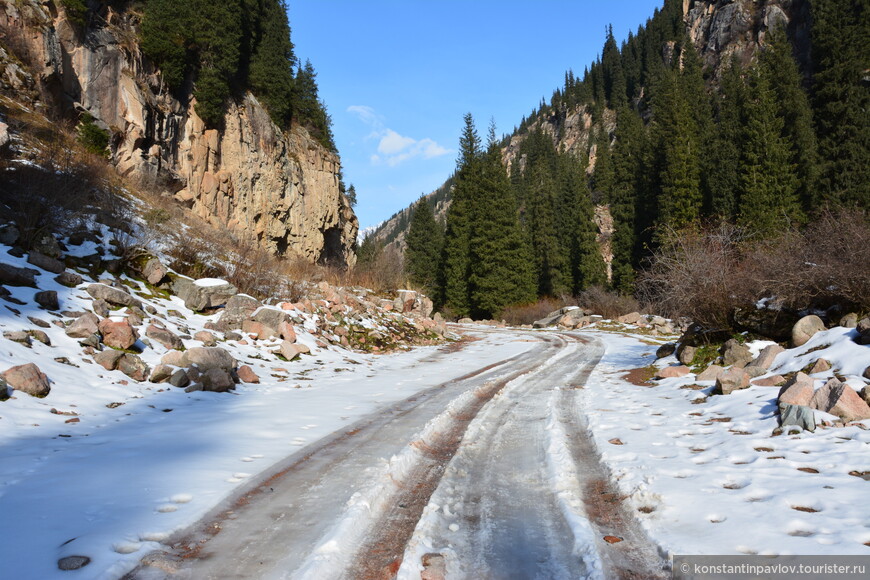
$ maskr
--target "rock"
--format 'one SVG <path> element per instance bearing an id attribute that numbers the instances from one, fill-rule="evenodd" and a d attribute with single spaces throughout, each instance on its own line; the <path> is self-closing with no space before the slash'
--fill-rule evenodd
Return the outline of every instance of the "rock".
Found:
<path id="1" fill-rule="evenodd" d="M 868 366 L 864 371 L 862 376 L 866 379 L 870 379 L 870 366 Z"/>
<path id="2" fill-rule="evenodd" d="M 825 372 L 832 368 L 830 362 L 823 358 L 818 358 L 815 362 L 812 367 L 809 371 L 809 374 L 813 374 Z"/>
<path id="3" fill-rule="evenodd" d="M 48 395 L 51 389 L 49 379 L 39 368 L 35 363 L 27 363 L 25 364 L 12 367 L 0 374 L 0 378 L 6 381 L 7 384 L 16 390 L 38 398 L 42 398 Z"/>
<path id="4" fill-rule="evenodd" d="M 187 372 L 183 369 L 177 369 L 171 376 L 168 381 L 172 386 L 179 388 L 184 388 L 188 386 L 191 382 Z"/>
<path id="5" fill-rule="evenodd" d="M 665 343 L 660 346 L 656 351 L 656 358 L 659 359 L 664 358 L 671 355 L 675 353 L 677 349 L 677 345 L 674 343 Z"/>
<path id="6" fill-rule="evenodd" d="M 684 377 L 690 373 L 690 369 L 686 366 L 682 365 L 683 366 L 669 366 L 659 370 L 656 374 L 656 378 L 669 378 Z"/>
<path id="7" fill-rule="evenodd" d="M 240 380 L 245 383 L 256 384 L 261 383 L 259 378 L 250 366 L 244 365 L 238 368 L 237 374 Z"/>
<path id="8" fill-rule="evenodd" d="M 184 356 L 184 352 L 177 350 L 171 350 L 164 354 L 161 359 L 161 363 L 166 364 L 177 367 L 185 366 L 186 365 Z"/>
<path id="9" fill-rule="evenodd" d="M 92 302 L 92 308 L 94 313 L 99 316 L 104 318 L 109 317 L 110 313 L 110 307 L 109 303 L 102 299 L 97 299 Z"/>
<path id="10" fill-rule="evenodd" d="M 94 314 L 89 312 L 80 316 L 69 325 L 65 331 L 68 336 L 75 338 L 86 338 L 98 332 L 99 318 Z"/>
<path id="11" fill-rule="evenodd" d="M 791 331 L 798 318 L 797 313 L 785 308 L 778 309 L 762 308 L 749 308 L 745 309 L 736 309 L 733 315 L 735 323 L 739 330 L 751 332 L 780 342 L 791 339 Z"/>
<path id="12" fill-rule="evenodd" d="M 51 258 L 57 258 L 61 256 L 61 249 L 56 238 L 52 234 L 47 233 L 40 236 L 38 236 L 32 244 L 32 249 L 37 252 Z"/>
<path id="13" fill-rule="evenodd" d="M 548 316 L 532 323 L 533 328 L 543 328 L 557 324 L 560 319 L 566 314 L 572 310 L 576 310 L 576 307 L 566 307 L 550 313 Z M 461 319 L 458 323 L 463 324 L 474 323 L 471 319 Z M 467 320 L 467 322 L 463 321 Z"/>
<path id="14" fill-rule="evenodd" d="M 31 268 L 19 268 L 6 263 L 0 262 L 0 284 L 11 286 L 23 286 L 36 287 L 36 282 L 35 277 L 41 272 Z"/>
<path id="15" fill-rule="evenodd" d="M 310 348 L 303 344 L 297 343 L 290 343 L 286 341 L 282 341 L 280 348 L 280 354 L 289 361 L 297 357 L 298 355 L 310 353 Z"/>
<path id="16" fill-rule="evenodd" d="M 142 360 L 138 355 L 130 353 L 125 353 L 118 362 L 117 366 L 117 370 L 119 370 L 132 379 L 140 382 L 144 381 L 148 378 L 149 372 L 148 366 Z"/>
<path id="17" fill-rule="evenodd" d="M 156 287 L 166 277 L 168 270 L 159 259 L 153 258 L 147 261 L 143 268 L 142 273 L 148 283 Z"/>
<path id="18" fill-rule="evenodd" d="M 27 332 L 23 331 L 6 331 L 3 333 L 3 337 L 11 341 L 30 347 L 31 345 L 31 336 Z"/>
<path id="19" fill-rule="evenodd" d="M 41 328 L 50 328 L 51 324 L 41 319 L 32 316 L 28 316 L 28 320 L 35 325 Z"/>
<path id="20" fill-rule="evenodd" d="M 250 318 L 250 316 L 262 306 L 262 303 L 252 297 L 242 294 L 237 294 L 228 300 L 220 317 L 217 324 L 217 329 L 225 332 L 231 330 L 241 329 L 244 321 Z"/>
<path id="21" fill-rule="evenodd" d="M 265 306 L 258 310 L 251 316 L 251 320 L 257 322 L 270 329 L 276 330 L 274 336 L 278 336 L 278 330 L 282 323 L 291 321 L 290 315 L 282 309 Z"/>
<path id="22" fill-rule="evenodd" d="M 167 329 L 152 324 L 147 327 L 145 334 L 147 337 L 159 343 L 166 348 L 172 350 L 180 350 L 184 348 L 183 341 L 176 335 Z"/>
<path id="23" fill-rule="evenodd" d="M 214 334 L 206 330 L 197 332 L 194 336 L 194 339 L 201 342 L 208 347 L 215 346 L 217 343 L 217 339 Z"/>
<path id="24" fill-rule="evenodd" d="M 11 222 L 0 225 L 0 244 L 8 246 L 14 246 L 20 237 L 20 232 L 14 223 Z M 2 127 L 0 130 L 0 150 L 3 146 L 2 141 Z M 0 123 L 0 128 L 5 124 Z"/>
<path id="25" fill-rule="evenodd" d="M 213 392 L 226 392 L 235 388 L 235 383 L 230 372 L 225 369 L 213 367 L 205 371 L 200 378 L 202 386 L 202 390 Z"/>
<path id="26" fill-rule="evenodd" d="M 725 366 L 746 367 L 753 359 L 749 348 L 734 339 L 730 339 L 724 343 L 720 350 L 723 358 L 723 363 Z"/>
<path id="27" fill-rule="evenodd" d="M 278 332 L 282 339 L 287 342 L 293 343 L 297 341 L 297 336 L 295 330 L 293 326 L 290 322 L 285 321 L 280 324 L 278 328 Z M 337 326 L 336 333 L 338 329 L 343 327 L 338 327 Z"/>
<path id="28" fill-rule="evenodd" d="M 36 251 L 31 251 L 28 255 L 28 263 L 55 274 L 61 274 L 65 269 L 65 265 L 57 259 L 48 256 Z"/>
<path id="29" fill-rule="evenodd" d="M 98 349 L 102 348 L 99 334 L 95 333 L 83 338 L 83 340 L 79 341 L 79 344 L 84 347 L 94 349 Z"/>
<path id="30" fill-rule="evenodd" d="M 138 334 L 135 328 L 132 327 L 127 319 L 117 321 L 107 318 L 100 321 L 98 327 L 103 339 L 103 343 L 112 348 L 124 350 L 128 349 L 133 346 L 138 339 Z"/>
<path id="31" fill-rule="evenodd" d="M 689 345 L 697 347 L 725 341 L 731 336 L 728 332 L 720 330 L 711 330 L 697 324 L 692 324 L 682 335 L 678 341 L 681 345 Z"/>
<path id="32" fill-rule="evenodd" d="M 219 347 L 194 347 L 187 350 L 183 353 L 181 366 L 187 367 L 191 365 L 196 365 L 201 373 L 209 369 L 214 368 L 222 369 L 229 372 L 235 368 L 236 362 L 230 353 L 224 349 Z"/>
<path id="33" fill-rule="evenodd" d="M 808 315 L 797 321 L 792 329 L 791 336 L 791 342 L 793 347 L 798 347 L 805 344 L 817 333 L 825 330 L 826 328 L 823 321 L 817 315 Z"/>
<path id="34" fill-rule="evenodd" d="M 839 326 L 847 328 L 856 328 L 858 321 L 858 316 L 855 312 L 844 315 L 839 322 Z"/>
<path id="35" fill-rule="evenodd" d="M 809 407 L 839 416 L 846 422 L 859 420 L 870 419 L 870 406 L 848 385 L 841 383 L 837 378 L 832 378 L 821 388 L 817 390 L 810 401 Z"/>
<path id="36" fill-rule="evenodd" d="M 111 371 L 116 369 L 120 360 L 123 356 L 125 352 L 112 349 L 106 349 L 100 352 L 99 352 L 94 355 L 94 362 L 98 364 L 107 370 Z"/>
<path id="37" fill-rule="evenodd" d="M 51 342 L 49 337 L 44 331 L 36 329 L 27 330 L 27 334 L 39 342 L 48 346 L 51 346 Z"/>
<path id="38" fill-rule="evenodd" d="M 748 365 L 742 369 L 748 374 L 750 378 L 754 378 L 762 376 L 767 374 L 767 369 L 752 365 Z"/>
<path id="39" fill-rule="evenodd" d="M 697 381 L 715 381 L 718 377 L 725 369 L 721 366 L 713 364 L 707 367 L 707 368 L 695 377 Z"/>
<path id="40" fill-rule="evenodd" d="M 756 366 L 765 369 L 769 369 L 773 363 L 777 355 L 785 351 L 785 349 L 779 345 L 767 345 L 751 363 L 752 366 Z"/>
<path id="41" fill-rule="evenodd" d="M 684 345 L 679 351 L 677 356 L 679 361 L 685 365 L 689 365 L 693 362 L 695 355 L 697 351 L 696 347 L 689 345 Z"/>
<path id="42" fill-rule="evenodd" d="M 238 289 L 226 281 L 208 278 L 196 280 L 191 280 L 190 283 L 174 284 L 174 288 L 178 288 L 177 295 L 184 300 L 185 306 L 195 311 L 202 311 L 226 305 L 230 298 L 238 293 Z"/>
<path id="43" fill-rule="evenodd" d="M 784 377 L 780 375 L 772 375 L 772 376 L 759 379 L 755 379 L 750 382 L 754 385 L 765 387 L 777 387 L 782 385 L 787 381 Z"/>
<path id="44" fill-rule="evenodd" d="M 864 345 L 870 345 L 870 317 L 865 317 L 858 322 L 856 328 L 857 333 L 858 331 L 858 336 L 854 339 L 857 344 Z"/>
<path id="45" fill-rule="evenodd" d="M 806 431 L 813 432 L 816 426 L 813 410 L 806 406 L 787 404 L 779 404 L 780 426 L 785 427 L 791 425 L 797 426 Z"/>
<path id="46" fill-rule="evenodd" d="M 617 321 L 624 324 L 636 324 L 642 319 L 642 315 L 636 311 L 631 313 L 627 314 L 617 317 Z"/>
<path id="47" fill-rule="evenodd" d="M 737 390 L 745 389 L 750 386 L 750 378 L 743 368 L 737 367 L 733 367 L 723 371 L 716 379 L 715 386 L 715 392 L 718 394 L 727 395 Z"/>
<path id="48" fill-rule="evenodd" d="M 870 386 L 865 385 L 865 387 L 861 390 L 860 394 L 863 400 L 870 405 Z M 865 371 L 865 375 L 870 371 L 870 367 L 867 368 L 869 369 Z"/>
<path id="49" fill-rule="evenodd" d="M 149 375 L 149 381 L 153 383 L 161 383 L 169 380 L 175 371 L 174 367 L 164 364 L 157 364 Z"/>
<path id="50" fill-rule="evenodd" d="M 799 372 L 795 377 L 780 389 L 777 400 L 779 405 L 786 404 L 804 406 L 809 406 L 811 400 L 814 394 L 814 380 L 806 374 Z"/>
<path id="51" fill-rule="evenodd" d="M 83 282 L 82 276 L 74 272 L 64 271 L 54 278 L 57 283 L 69 288 L 75 287 Z"/>
<path id="52" fill-rule="evenodd" d="M 415 303 L 417 299 L 417 292 L 409 290 L 398 290 L 396 299 L 394 301 L 394 311 L 402 313 L 410 313 L 414 308 Z"/>
<path id="53" fill-rule="evenodd" d="M 58 295 L 56 291 L 39 291 L 34 296 L 34 300 L 43 308 L 47 310 L 54 311 L 59 310 L 60 307 L 58 299 Z"/>
<path id="54" fill-rule="evenodd" d="M 279 335 L 276 328 L 273 328 L 252 320 L 245 320 L 242 324 L 242 331 L 247 335 L 255 338 L 259 340 L 265 340 Z"/>
<path id="55" fill-rule="evenodd" d="M 86 292 L 95 299 L 100 299 L 110 304 L 118 306 L 138 307 L 142 307 L 141 301 L 124 291 L 101 283 L 96 283 L 87 285 Z"/>
<path id="56" fill-rule="evenodd" d="M 59 569 L 65 571 L 70 571 L 82 568 L 90 563 L 91 559 L 86 556 L 73 555 L 65 557 L 59 559 L 57 563 Z"/>

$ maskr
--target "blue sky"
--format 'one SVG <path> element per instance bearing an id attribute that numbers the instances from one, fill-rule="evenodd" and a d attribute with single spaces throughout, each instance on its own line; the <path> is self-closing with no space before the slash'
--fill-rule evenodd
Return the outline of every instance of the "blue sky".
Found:
<path id="1" fill-rule="evenodd" d="M 289 0 L 289 17 L 297 58 L 310 59 L 316 71 L 320 93 L 332 118 L 334 135 L 342 160 L 345 182 L 356 186 L 358 201 L 356 211 L 362 228 L 375 225 L 442 184 L 454 169 L 463 114 L 471 112 L 483 137 L 491 117 L 496 122 L 498 135 L 507 133 L 564 82 L 564 74 L 570 67 L 579 76 L 600 52 L 610 23 L 619 42 L 650 17 L 663 0 L 544 0 L 537 2 L 504 0 Z"/>

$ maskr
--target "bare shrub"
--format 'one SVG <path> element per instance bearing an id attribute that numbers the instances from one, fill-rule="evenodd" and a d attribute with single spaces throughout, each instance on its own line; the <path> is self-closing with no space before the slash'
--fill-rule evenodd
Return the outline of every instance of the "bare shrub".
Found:
<path id="1" fill-rule="evenodd" d="M 551 313 L 567 306 L 576 306 L 577 302 L 573 298 L 565 297 L 560 298 L 544 297 L 534 303 L 519 305 L 508 306 L 501 312 L 499 317 L 507 323 L 514 326 L 527 325 L 532 323 L 545 317 Z"/>
<path id="2" fill-rule="evenodd" d="M 594 286 L 582 291 L 578 297 L 579 305 L 585 309 L 612 319 L 633 312 L 640 311 L 640 304 L 634 297 L 620 294 L 616 292 L 607 290 L 600 286 Z"/>
<path id="3" fill-rule="evenodd" d="M 352 269 L 342 274 L 341 281 L 347 285 L 363 286 L 377 292 L 387 292 L 408 286 L 404 271 L 403 259 L 399 251 L 393 247 L 387 247 L 375 255 L 371 261 L 359 263 Z"/>

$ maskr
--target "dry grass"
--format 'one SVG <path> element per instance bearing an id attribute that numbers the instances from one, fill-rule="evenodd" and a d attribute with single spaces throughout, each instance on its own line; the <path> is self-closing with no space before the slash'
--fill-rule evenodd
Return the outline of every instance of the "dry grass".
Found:
<path id="1" fill-rule="evenodd" d="M 508 324 L 516 326 L 532 324 L 532 323 L 545 317 L 551 313 L 567 306 L 578 306 L 576 299 L 567 296 L 559 298 L 545 297 L 534 303 L 520 305 L 508 306 L 501 312 L 499 317 Z"/>
<path id="2" fill-rule="evenodd" d="M 609 319 L 614 319 L 625 314 L 641 310 L 640 304 L 634 297 L 623 295 L 613 291 L 609 291 L 599 286 L 595 286 L 582 291 L 577 299 L 580 306 L 585 309 Z"/>

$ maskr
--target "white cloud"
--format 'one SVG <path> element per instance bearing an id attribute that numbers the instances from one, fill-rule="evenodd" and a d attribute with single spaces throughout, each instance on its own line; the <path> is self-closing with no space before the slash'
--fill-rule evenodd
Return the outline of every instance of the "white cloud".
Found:
<path id="1" fill-rule="evenodd" d="M 373 165 L 384 163 L 391 167 L 394 167 L 405 161 L 419 157 L 425 159 L 430 159 L 451 153 L 450 149 L 445 148 L 430 138 L 416 139 L 403 135 L 385 126 L 384 118 L 371 107 L 363 105 L 354 105 L 347 108 L 347 112 L 354 114 L 364 123 L 371 127 L 372 131 L 367 138 L 378 139 L 377 154 L 371 155 L 370 160 Z"/>

